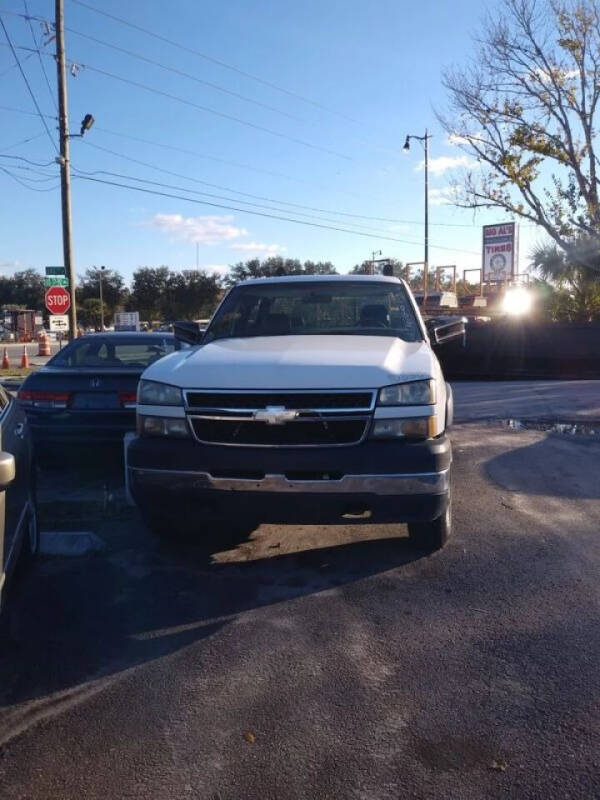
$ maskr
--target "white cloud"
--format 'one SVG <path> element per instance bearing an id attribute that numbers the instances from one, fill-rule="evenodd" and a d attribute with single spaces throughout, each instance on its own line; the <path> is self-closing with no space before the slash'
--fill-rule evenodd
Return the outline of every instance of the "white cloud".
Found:
<path id="1" fill-rule="evenodd" d="M 21 266 L 21 262 L 17 261 L 7 261 L 3 262 L 0 262 L 0 269 L 16 269 L 20 267 Z"/>
<path id="2" fill-rule="evenodd" d="M 229 264 L 207 264 L 203 265 L 202 269 L 211 274 L 216 274 L 220 276 L 223 276 L 227 274 L 230 268 Z"/>
<path id="3" fill-rule="evenodd" d="M 237 239 L 248 234 L 247 230 L 236 226 L 232 224 L 234 217 L 230 215 L 224 215 L 220 216 L 214 215 L 194 217 L 184 217 L 180 214 L 155 214 L 152 218 L 150 224 L 156 228 L 179 239 L 183 239 L 207 245 L 215 245 L 222 242 Z"/>
<path id="4" fill-rule="evenodd" d="M 270 244 L 252 241 L 248 242 L 242 242 L 231 245 L 230 249 L 247 253 L 252 254 L 275 255 L 282 252 L 285 252 L 287 248 L 275 243 Z"/>
<path id="5" fill-rule="evenodd" d="M 477 163 L 465 155 L 459 156 L 442 156 L 435 158 L 429 160 L 429 171 L 434 174 L 442 174 L 448 170 L 459 167 L 471 168 L 475 167 Z M 421 161 L 415 168 L 416 171 L 423 170 L 425 162 Z"/>
<path id="6" fill-rule="evenodd" d="M 557 67 L 552 68 L 548 70 L 538 67 L 533 70 L 533 74 L 539 79 L 541 83 L 549 83 L 552 77 L 553 78 L 558 81 L 565 80 L 571 80 L 578 77 L 580 73 L 578 69 L 568 70 L 564 70 Z"/>
<path id="7" fill-rule="evenodd" d="M 446 187 L 429 189 L 429 203 L 435 206 L 446 205 L 452 203 L 456 196 L 456 191 L 451 185 Z"/>

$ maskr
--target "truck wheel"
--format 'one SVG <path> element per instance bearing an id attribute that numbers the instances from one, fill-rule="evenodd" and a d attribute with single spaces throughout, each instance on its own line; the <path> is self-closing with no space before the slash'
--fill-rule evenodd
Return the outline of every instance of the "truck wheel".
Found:
<path id="1" fill-rule="evenodd" d="M 436 551 L 442 549 L 450 536 L 452 523 L 452 506 L 450 500 L 445 511 L 440 517 L 428 522 L 409 523 L 408 527 L 410 539 L 420 548 L 424 549 L 430 552 Z"/>

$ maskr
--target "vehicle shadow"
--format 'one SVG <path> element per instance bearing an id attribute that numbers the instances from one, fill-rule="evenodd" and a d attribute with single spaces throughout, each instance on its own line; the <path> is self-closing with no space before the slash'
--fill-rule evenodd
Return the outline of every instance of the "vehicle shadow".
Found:
<path id="1" fill-rule="evenodd" d="M 0 744 L 19 732 L 13 711 L 22 703 L 22 713 L 35 716 L 36 710 L 79 688 L 83 683 L 105 678 L 177 651 L 215 633 L 245 611 L 315 593 L 335 589 L 350 582 L 407 565 L 425 555 L 403 538 L 370 539 L 282 554 L 272 545 L 272 554 L 247 561 L 248 529 L 237 528 L 226 540 L 211 538 L 195 542 L 163 544 L 149 536 L 133 512 L 124 544 L 104 555 L 72 560 L 43 560 L 11 588 L 6 612 L 10 615 L 8 636 L 0 643 Z M 230 561 L 218 561 L 217 550 L 224 547 L 236 550 Z"/>
<path id="2" fill-rule="evenodd" d="M 542 439 L 519 448 L 511 448 L 486 462 L 485 470 L 490 479 L 507 490 L 532 495 L 546 495 L 553 498 L 600 499 L 600 481 L 598 477 L 598 466 L 600 462 L 600 439 L 593 437 L 555 435 L 549 434 Z"/>

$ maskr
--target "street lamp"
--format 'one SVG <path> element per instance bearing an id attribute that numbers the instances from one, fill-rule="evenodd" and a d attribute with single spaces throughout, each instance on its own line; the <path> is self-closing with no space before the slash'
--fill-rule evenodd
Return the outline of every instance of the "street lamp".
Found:
<path id="1" fill-rule="evenodd" d="M 105 266 L 101 266 L 99 273 L 99 284 L 100 302 L 101 324 L 101 332 L 104 332 L 105 328 L 104 319 L 103 289 L 103 275 L 105 270 Z"/>
<path id="2" fill-rule="evenodd" d="M 428 255 L 429 245 L 429 223 L 428 200 L 428 161 L 429 149 L 428 142 L 431 137 L 426 128 L 424 136 L 408 135 L 406 137 L 403 149 L 407 153 L 410 149 L 410 140 L 413 139 L 420 141 L 424 147 L 424 172 L 425 178 L 424 201 L 425 222 L 424 231 L 424 289 L 423 306 L 426 305 L 428 285 L 429 259 Z"/>

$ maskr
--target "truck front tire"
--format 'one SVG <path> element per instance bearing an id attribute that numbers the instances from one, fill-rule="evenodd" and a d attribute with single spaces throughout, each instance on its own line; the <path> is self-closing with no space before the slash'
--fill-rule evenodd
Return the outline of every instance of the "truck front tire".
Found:
<path id="1" fill-rule="evenodd" d="M 409 538 L 418 548 L 433 552 L 442 549 L 446 543 L 450 535 L 452 526 L 452 506 L 450 497 L 446 509 L 441 516 L 431 521 L 426 522 L 408 523 Z"/>

